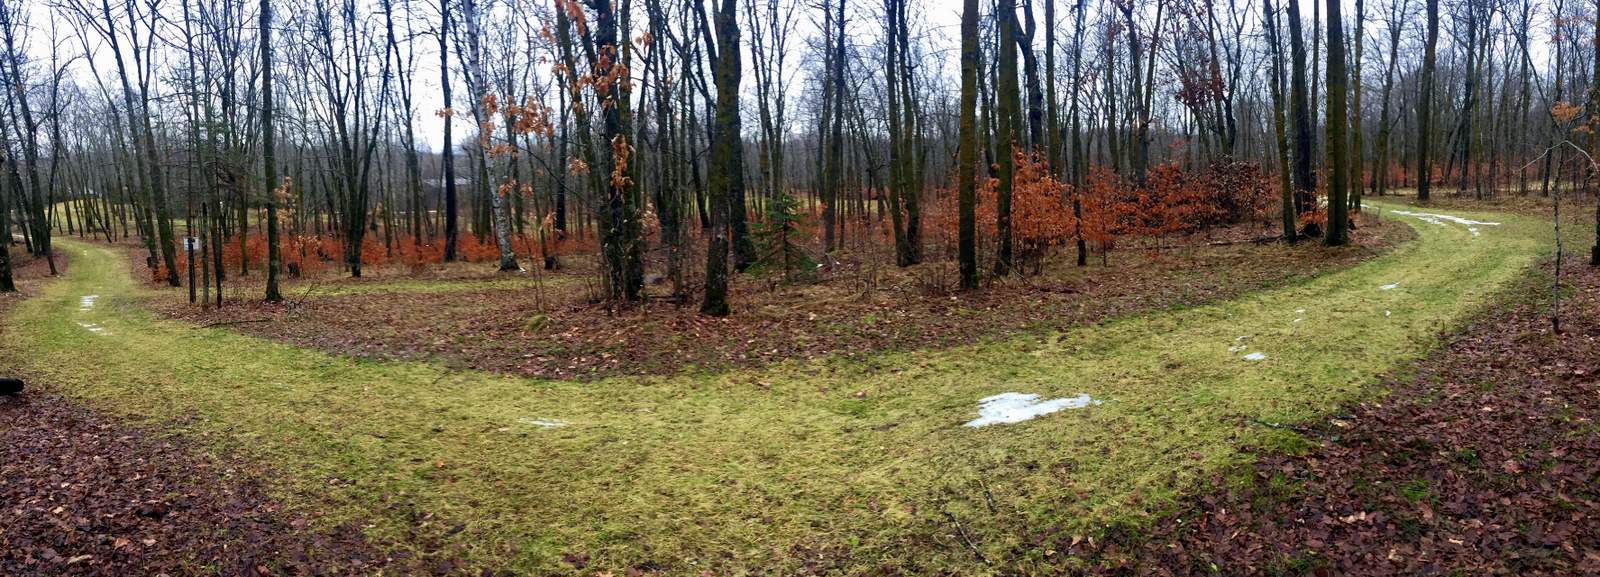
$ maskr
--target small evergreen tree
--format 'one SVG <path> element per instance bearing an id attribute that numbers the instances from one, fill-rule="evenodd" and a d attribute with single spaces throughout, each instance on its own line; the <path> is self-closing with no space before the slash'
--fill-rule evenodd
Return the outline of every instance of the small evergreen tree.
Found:
<path id="1" fill-rule="evenodd" d="M 779 270 L 785 281 L 814 277 L 816 263 L 796 241 L 801 234 L 799 228 L 803 223 L 800 201 L 785 192 L 768 204 L 765 221 L 758 226 L 755 235 L 759 245 L 758 258 L 754 268 L 759 272 Z"/>

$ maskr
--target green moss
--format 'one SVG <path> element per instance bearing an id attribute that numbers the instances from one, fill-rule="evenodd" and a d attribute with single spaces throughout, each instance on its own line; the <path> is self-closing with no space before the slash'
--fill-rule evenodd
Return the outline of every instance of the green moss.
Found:
<path id="1" fill-rule="evenodd" d="M 1252 449 L 1258 452 L 1276 454 L 1284 454 L 1297 456 L 1306 454 L 1316 447 L 1315 443 L 1303 436 L 1293 431 L 1280 429 L 1271 429 L 1257 433 Z"/>
<path id="2" fill-rule="evenodd" d="M 1430 499 L 1431 493 L 1428 483 L 1424 480 L 1419 478 L 1407 482 L 1399 488 L 1400 494 L 1409 501 L 1414 503 Z"/>
<path id="3" fill-rule="evenodd" d="M 549 316 L 542 314 L 536 314 L 529 317 L 523 324 L 523 329 L 528 332 L 537 332 L 543 329 L 549 323 Z"/>
<path id="4" fill-rule="evenodd" d="M 1360 266 L 1211 305 L 1123 319 L 1073 330 L 945 349 L 884 354 L 862 363 L 830 359 L 719 373 L 697 372 L 668 377 L 618 377 L 584 383 L 531 380 L 420 363 L 358 361 L 230 332 L 170 322 L 131 305 L 145 293 L 127 280 L 126 259 L 108 249 L 62 240 L 76 259 L 66 278 L 15 309 L 4 326 L 21 364 L 57 389 L 110 411 L 156 423 L 265 465 L 272 491 L 332 523 L 360 520 L 378 541 L 404 548 L 417 510 L 467 527 L 442 539 L 480 564 L 539 574 L 572 572 L 562 553 L 588 554 L 592 570 L 650 564 L 671 573 L 795 573 L 807 562 L 854 574 L 888 563 L 915 573 L 987 574 L 995 570 L 952 539 L 951 515 L 986 557 L 1024 563 L 1019 572 L 1065 561 L 1016 555 L 1040 529 L 1090 535 L 1111 526 L 1134 531 L 1213 474 L 1249 463 L 1248 447 L 1297 451 L 1298 441 L 1254 422 L 1303 423 L 1373 392 L 1371 381 L 1434 346 L 1434 336 L 1477 308 L 1546 249 L 1541 222 L 1497 214 L 1476 240 L 1458 227 L 1420 226 L 1418 240 Z M 1088 393 L 1105 404 L 1012 425 L 967 429 L 978 399 L 1007 390 L 1055 397 Z M 1267 359 L 1249 363 L 1228 349 L 1238 338 Z M 77 310 L 86 293 L 103 297 L 92 310 Z M 79 322 L 95 322 L 110 334 L 90 334 Z M 552 429 L 530 424 L 541 419 L 569 423 Z"/>

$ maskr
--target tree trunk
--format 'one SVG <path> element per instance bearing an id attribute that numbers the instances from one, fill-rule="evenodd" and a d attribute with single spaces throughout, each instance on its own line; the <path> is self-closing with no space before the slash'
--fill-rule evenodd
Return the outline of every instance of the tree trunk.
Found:
<path id="1" fill-rule="evenodd" d="M 1289 42 L 1292 61 L 1290 96 L 1294 138 L 1293 175 L 1296 190 L 1295 209 L 1297 215 L 1309 213 L 1315 210 L 1316 179 L 1313 164 L 1313 129 L 1307 93 L 1305 46 L 1301 29 L 1298 0 L 1288 0 L 1286 8 L 1290 34 Z"/>
<path id="2" fill-rule="evenodd" d="M 440 57 L 440 79 L 444 106 L 443 115 L 443 136 L 441 150 L 443 201 L 445 214 L 443 260 L 448 263 L 457 260 L 457 246 L 459 234 L 459 221 L 452 127 L 454 113 L 452 108 L 451 81 L 449 71 L 449 52 L 448 39 L 451 32 L 451 18 L 448 0 L 441 0 L 440 8 L 441 16 L 441 28 L 438 34 Z"/>
<path id="3" fill-rule="evenodd" d="M 1390 38 L 1388 60 L 1385 76 L 1379 125 L 1379 132 L 1377 146 L 1377 162 L 1373 188 L 1377 195 L 1381 196 L 1386 192 L 1391 163 L 1390 152 L 1392 125 L 1390 120 L 1391 114 L 1391 102 L 1398 59 L 1398 51 L 1404 20 L 1404 0 L 1393 0 L 1390 17 L 1388 22 Z"/>
<path id="4" fill-rule="evenodd" d="M 1591 86 L 1589 107 L 1592 119 L 1600 110 L 1600 20 L 1596 20 L 1593 40 L 1594 56 L 1594 79 Z M 1592 247 L 1590 265 L 1596 267 L 1600 267 L 1600 212 L 1596 212 L 1596 241 Z M 1591 157 L 1600 157 L 1600 139 L 1591 132 Z M 1597 189 L 1596 194 L 1597 210 L 1600 210 L 1600 189 Z M 1600 0 L 1596 0 L 1596 8 L 1600 10 Z M 1593 171 L 1595 165 L 1591 161 L 1589 170 Z"/>
<path id="5" fill-rule="evenodd" d="M 1426 202 L 1430 199 L 1431 175 L 1431 164 L 1429 158 L 1432 127 L 1432 110 L 1437 40 L 1438 34 L 1438 0 L 1425 0 L 1427 16 L 1427 32 L 1424 56 L 1421 71 L 1419 99 L 1417 103 L 1418 124 L 1417 145 L 1417 197 L 1419 201 Z"/>
<path id="6" fill-rule="evenodd" d="M 1351 75 L 1350 100 L 1349 114 L 1350 118 L 1350 170 L 1348 186 L 1349 204 L 1352 211 L 1359 213 L 1361 209 L 1361 195 L 1363 187 L 1363 113 L 1361 104 L 1362 90 L 1362 66 L 1364 47 L 1364 38 L 1363 34 L 1365 14 L 1365 0 L 1355 0 L 1356 14 L 1352 42 L 1354 46 L 1354 53 L 1352 61 L 1353 71 Z"/>
<path id="7" fill-rule="evenodd" d="M 278 302 L 282 300 L 278 284 L 280 263 L 279 230 L 276 193 L 277 181 L 273 117 L 272 54 L 271 35 L 272 17 L 270 0 L 260 0 L 260 43 L 262 108 L 261 113 L 264 200 L 267 212 L 267 231 L 268 259 L 267 278 L 264 297 L 267 302 Z"/>
<path id="8" fill-rule="evenodd" d="M 831 117 L 827 122 L 830 132 L 827 155 L 827 204 L 825 208 L 830 234 L 838 222 L 838 207 L 844 195 L 843 164 L 844 139 L 843 134 L 843 101 L 847 93 L 845 83 L 844 67 L 846 66 L 844 13 L 846 0 L 837 0 L 837 8 L 830 20 L 834 26 L 831 36 L 834 43 L 830 60 L 833 67 L 831 74 Z M 826 250 L 831 251 L 838 248 L 837 239 L 831 236 Z M 843 232 L 841 225 L 840 238 Z"/>
<path id="9" fill-rule="evenodd" d="M 1273 102 L 1273 119 L 1275 131 L 1281 199 L 1282 235 L 1285 242 L 1294 243 L 1297 237 L 1298 223 L 1290 167 L 1290 148 L 1286 132 L 1284 93 L 1284 67 L 1282 46 L 1280 40 L 1276 11 L 1271 4 L 1271 0 L 1263 0 L 1263 16 L 1271 53 L 1271 94 Z"/>
<path id="10" fill-rule="evenodd" d="M 1328 187 L 1328 229 L 1323 239 L 1326 246 L 1340 246 L 1348 244 L 1348 215 L 1349 209 L 1347 193 L 1350 151 L 1346 138 L 1349 122 L 1349 112 L 1347 106 L 1347 80 L 1340 0 L 1327 0 L 1328 19 L 1327 46 L 1327 109 L 1326 136 L 1330 157 L 1330 181 Z"/>
<path id="11" fill-rule="evenodd" d="M 10 255 L 10 247 L 13 242 L 12 237 L 10 218 L 10 203 L 7 197 L 7 187 L 0 185 L 0 293 L 16 292 Z M 966 0 L 970 2 L 975 0 Z"/>
<path id="12" fill-rule="evenodd" d="M 978 60 L 978 0 L 964 0 L 961 24 L 961 57 L 962 73 L 960 103 L 960 143 L 957 179 L 959 214 L 959 259 L 960 285 L 963 290 L 978 289 L 978 271 L 976 243 L 976 166 L 978 142 L 976 121 Z"/>
<path id="13" fill-rule="evenodd" d="M 493 231 L 499 252 L 498 271 L 514 271 L 521 270 L 510 241 L 511 227 L 506 195 L 501 193 L 488 169 L 492 145 L 493 119 L 484 102 L 489 96 L 489 84 L 484 65 L 481 44 L 481 32 L 476 0 L 462 0 L 463 16 L 465 20 L 469 86 L 473 93 L 469 95 L 473 103 L 471 107 L 479 131 L 478 154 L 484 182 L 479 185 L 481 190 L 487 194 Z M 609 27 L 612 23 L 609 11 L 601 11 L 597 22 L 599 33 L 603 38 Z M 611 108 L 614 114 L 618 108 L 626 109 L 625 105 Z M 515 194 L 514 188 L 510 193 Z"/>
<path id="14" fill-rule="evenodd" d="M 741 124 L 739 105 L 739 88 L 741 77 L 741 61 L 739 45 L 739 30 L 736 19 L 737 0 L 720 0 L 721 6 L 715 10 L 716 56 L 714 67 L 714 81 L 716 89 L 715 134 L 711 143 L 711 156 L 708 173 L 710 201 L 711 227 L 707 232 L 708 246 L 706 270 L 705 293 L 699 312 L 711 316 L 726 316 L 730 311 L 727 296 L 729 280 L 727 265 L 730 240 L 729 221 L 730 202 L 743 187 Z"/>
<path id="15" fill-rule="evenodd" d="M 998 183 L 996 188 L 997 238 L 998 247 L 994 271 L 995 276 L 1009 275 L 1013 262 L 1013 234 L 1011 222 L 1012 196 L 1015 179 L 1015 158 L 1019 149 L 1017 145 L 1020 101 L 1017 71 L 1016 7 L 1014 0 L 999 0 L 995 17 L 999 26 L 996 118 L 997 162 L 999 168 Z"/>
<path id="16" fill-rule="evenodd" d="M 1070 108 L 1072 140 L 1072 206 L 1075 230 L 1077 255 L 1076 265 L 1082 267 L 1087 265 L 1087 242 L 1083 235 L 1081 199 L 1083 192 L 1088 164 L 1088 155 L 1083 145 L 1080 111 L 1080 94 L 1083 90 L 1082 67 L 1083 43 L 1086 13 L 1086 0 L 1077 0 L 1075 7 L 1076 12 L 1074 30 L 1073 57 L 1073 88 Z"/>

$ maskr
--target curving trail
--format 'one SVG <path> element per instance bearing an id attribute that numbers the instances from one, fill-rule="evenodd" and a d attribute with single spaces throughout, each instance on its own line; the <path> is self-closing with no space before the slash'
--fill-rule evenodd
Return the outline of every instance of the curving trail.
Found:
<path id="1" fill-rule="evenodd" d="M 483 565 L 543 573 L 654 568 L 671 574 L 822 571 L 865 572 L 888 566 L 911 572 L 992 573 L 1000 568 L 1071 565 L 1027 544 L 1042 533 L 1093 534 L 1108 524 L 1138 526 L 1198 482 L 1263 450 L 1292 450 L 1304 442 L 1273 423 L 1314 420 L 1372 391 L 1369 383 L 1429 350 L 1437 334 L 1485 303 L 1547 250 L 1545 225 L 1517 215 L 1450 213 L 1449 217 L 1385 214 L 1415 225 L 1419 239 L 1375 260 L 1308 281 L 1197 308 L 1161 312 L 1058 333 L 942 350 L 887 354 L 870 363 L 812 362 L 710 375 L 612 379 L 582 384 L 521 379 L 417 363 L 361 361 L 161 319 L 137 306 L 143 292 L 129 278 L 124 257 L 110 249 L 62 240 L 74 259 L 69 275 L 4 319 L 7 354 L 62 392 L 116 413 L 160 423 L 271 467 L 270 489 L 333 523 L 357 519 L 370 523 L 369 536 L 403 550 L 415 531 L 437 530 Z M 1031 419 L 971 428 L 980 400 L 1009 392 L 1040 395 L 1040 401 L 1070 399 Z M 1369 210 L 1434 212 L 1370 202 Z"/>

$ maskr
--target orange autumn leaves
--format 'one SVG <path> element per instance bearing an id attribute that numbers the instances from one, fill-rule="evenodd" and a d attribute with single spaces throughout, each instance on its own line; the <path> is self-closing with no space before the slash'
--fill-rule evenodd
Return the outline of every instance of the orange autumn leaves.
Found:
<path id="1" fill-rule="evenodd" d="M 1024 259 L 1037 259 L 1049 248 L 1075 242 L 1080 238 L 1108 251 L 1120 237 L 1147 237 L 1195 232 L 1217 226 L 1263 218 L 1277 205 L 1270 178 L 1257 166 L 1249 163 L 1217 163 L 1200 171 L 1185 171 L 1173 163 L 1152 168 L 1143 187 L 1137 187 L 1105 167 L 1092 167 L 1080 192 L 1051 175 L 1047 165 L 1040 159 L 1019 154 L 1016 161 L 1017 172 L 1012 199 L 1012 232 L 1016 253 Z M 990 240 L 996 236 L 996 179 L 978 179 L 976 217 L 980 235 Z M 958 236 L 959 220 L 954 190 L 946 190 L 936 205 L 935 226 L 950 241 Z M 1073 200 L 1078 201 L 1081 217 L 1073 209 Z"/>

